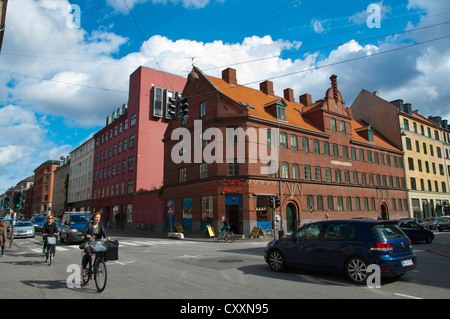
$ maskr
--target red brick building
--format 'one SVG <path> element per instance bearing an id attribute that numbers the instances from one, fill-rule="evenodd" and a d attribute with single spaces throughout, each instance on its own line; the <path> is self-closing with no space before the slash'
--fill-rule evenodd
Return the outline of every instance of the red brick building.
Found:
<path id="1" fill-rule="evenodd" d="M 163 146 L 162 139 L 169 119 L 166 113 L 166 100 L 182 90 L 186 82 L 186 78 L 143 67 L 139 67 L 130 77 L 129 94 L 129 102 L 120 108 L 107 118 L 106 126 L 94 135 L 95 142 L 93 176 L 93 183 L 92 206 L 94 211 L 103 210 L 103 221 L 113 223 L 119 219 L 116 215 L 123 216 L 127 224 L 148 224 L 153 229 L 161 229 L 163 224 L 163 203 L 160 195 L 163 179 Z"/>
<path id="2" fill-rule="evenodd" d="M 205 75 L 197 68 L 193 69 L 199 76 L 198 82 L 187 82 L 182 94 L 189 99 L 190 108 L 188 120 L 184 123 L 172 120 L 164 136 L 164 199 L 175 213 L 175 224 L 181 224 L 186 231 L 200 232 L 209 224 L 221 227 L 220 219 L 223 214 L 228 218 L 235 232 L 249 236 L 254 226 L 268 227 L 276 215 L 277 228 L 291 233 L 298 225 L 324 218 L 325 213 L 331 218 L 346 218 L 363 217 L 393 219 L 407 216 L 405 178 L 402 162 L 402 151 L 380 135 L 365 123 L 354 120 L 350 109 L 346 108 L 337 86 L 336 75 L 331 77 L 331 87 L 326 90 L 324 98 L 313 103 L 310 94 L 300 96 L 300 103 L 295 101 L 293 89 L 284 89 L 283 98 L 275 95 L 272 82 L 266 81 L 260 84 L 260 90 L 238 85 L 235 70 L 230 68 L 223 71 L 221 79 Z M 268 166 L 265 154 L 270 155 L 272 163 L 278 162 L 276 174 L 265 173 L 260 168 Z M 282 205 L 274 211 L 268 207 L 269 196 L 280 196 Z M 189 131 L 192 138 L 184 141 L 175 133 Z M 225 151 L 227 139 L 231 144 L 234 157 Z M 238 149 L 245 145 L 244 161 L 240 160 Z M 273 129 L 274 133 L 264 134 L 264 129 Z M 185 161 L 174 160 L 178 153 Z M 215 160 L 208 159 L 208 154 L 212 154 Z M 269 146 L 276 147 L 267 152 Z"/>
<path id="3" fill-rule="evenodd" d="M 31 197 L 32 201 L 31 208 L 31 215 L 46 215 L 51 212 L 52 206 L 52 198 L 54 182 L 54 176 L 53 172 L 60 166 L 61 162 L 54 160 L 50 160 L 43 163 L 38 167 L 34 171 L 34 181 L 33 194 Z M 29 195 L 27 191 L 27 197 Z"/>

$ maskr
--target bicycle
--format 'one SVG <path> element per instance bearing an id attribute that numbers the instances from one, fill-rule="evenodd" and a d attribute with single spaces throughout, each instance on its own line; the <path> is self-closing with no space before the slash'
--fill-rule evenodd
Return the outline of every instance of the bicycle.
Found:
<path id="1" fill-rule="evenodd" d="M 273 238 L 274 236 L 274 230 L 271 228 L 265 228 L 267 229 L 262 229 L 262 233 L 265 238 Z"/>
<path id="2" fill-rule="evenodd" d="M 50 266 L 55 255 L 56 239 L 55 235 L 44 234 L 45 236 L 46 245 L 45 258 L 45 262 L 49 264 L 47 265 Z"/>
<path id="3" fill-rule="evenodd" d="M 235 236 L 233 233 L 233 232 L 225 230 L 223 236 L 221 231 L 217 232 L 217 236 L 214 237 L 214 242 L 219 242 L 217 241 L 223 240 L 226 242 L 231 243 L 235 240 Z"/>
<path id="4" fill-rule="evenodd" d="M 98 241 L 93 245 L 91 246 L 92 254 L 96 255 L 92 264 L 92 255 L 89 261 L 88 267 L 85 272 L 82 272 L 82 283 L 86 285 L 92 277 L 93 274 L 97 290 L 100 293 L 105 289 L 107 281 L 107 270 L 105 260 L 105 256 L 106 248 L 103 246 L 102 241 Z M 83 260 L 86 253 L 83 248 L 81 255 Z"/>

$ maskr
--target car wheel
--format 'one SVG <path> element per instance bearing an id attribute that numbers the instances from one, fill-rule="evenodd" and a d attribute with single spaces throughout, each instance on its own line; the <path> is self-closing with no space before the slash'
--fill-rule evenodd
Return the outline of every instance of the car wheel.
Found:
<path id="1" fill-rule="evenodd" d="M 269 254 L 268 259 L 268 263 L 271 269 L 274 271 L 280 272 L 284 270 L 285 266 L 284 259 L 280 251 L 276 250 L 272 250 Z"/>
<path id="2" fill-rule="evenodd" d="M 345 272 L 349 279 L 358 284 L 365 284 L 368 276 L 367 269 L 368 263 L 363 259 L 359 257 L 351 257 L 347 262 L 345 266 Z"/>

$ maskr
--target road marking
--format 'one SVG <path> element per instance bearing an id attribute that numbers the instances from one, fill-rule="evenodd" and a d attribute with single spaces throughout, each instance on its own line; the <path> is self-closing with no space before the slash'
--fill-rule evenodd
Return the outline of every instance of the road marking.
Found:
<path id="1" fill-rule="evenodd" d="M 394 294 L 394 295 L 407 298 L 416 299 L 423 299 L 423 298 L 412 296 L 403 294 L 395 293 Z"/>
<path id="2" fill-rule="evenodd" d="M 346 286 L 352 287 L 356 287 L 357 286 L 349 284 L 338 282 L 332 281 L 323 279 L 319 279 L 320 281 L 334 284 Z"/>
<path id="3" fill-rule="evenodd" d="M 140 246 L 140 244 L 128 242 L 124 242 L 123 241 L 119 242 L 119 247 L 120 245 L 124 245 L 127 246 L 125 245 L 136 246 Z"/>

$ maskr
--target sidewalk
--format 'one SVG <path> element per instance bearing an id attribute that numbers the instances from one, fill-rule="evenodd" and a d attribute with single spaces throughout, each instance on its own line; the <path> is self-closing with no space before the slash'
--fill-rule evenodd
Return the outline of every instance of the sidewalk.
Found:
<path id="1" fill-rule="evenodd" d="M 449 257 L 450 259 L 450 245 L 443 245 L 445 246 L 441 246 L 430 249 L 428 251 L 435 253 L 442 256 Z"/>
<path id="2" fill-rule="evenodd" d="M 199 234 L 184 234 L 184 239 L 179 239 L 168 237 L 168 232 L 154 232 L 144 231 L 129 229 L 124 229 L 110 228 L 105 230 L 107 234 L 112 240 L 114 236 L 127 237 L 133 237 L 135 236 L 149 238 L 155 238 L 177 240 L 210 242 L 214 242 L 213 237 L 209 237 L 205 235 Z M 250 242 L 254 241 L 261 242 L 268 242 L 274 239 L 272 238 L 265 238 L 260 236 L 259 238 L 249 238 L 247 237 L 243 239 L 240 237 L 236 240 L 241 241 L 246 241 Z"/>

